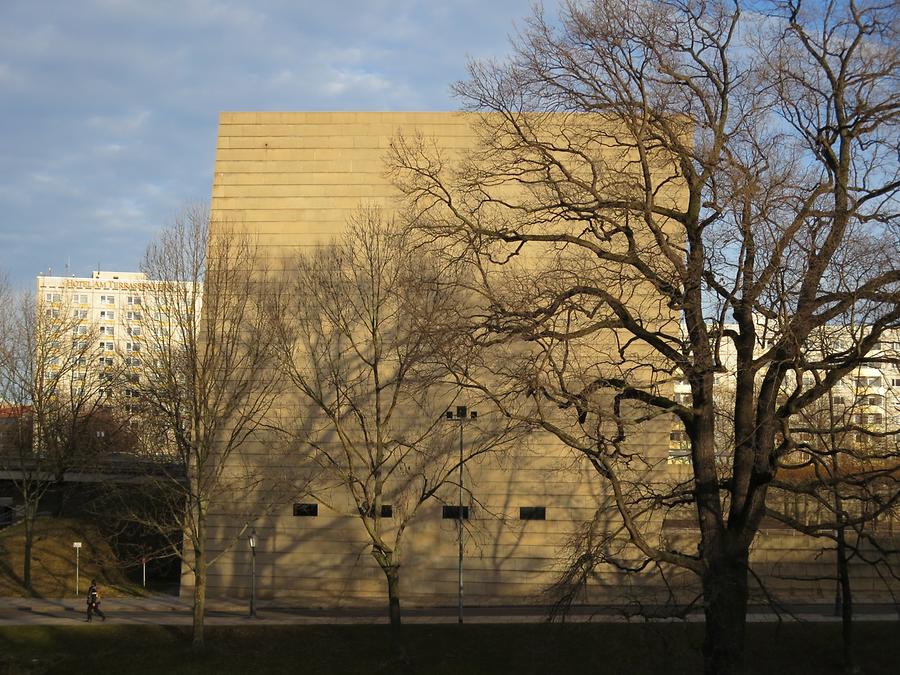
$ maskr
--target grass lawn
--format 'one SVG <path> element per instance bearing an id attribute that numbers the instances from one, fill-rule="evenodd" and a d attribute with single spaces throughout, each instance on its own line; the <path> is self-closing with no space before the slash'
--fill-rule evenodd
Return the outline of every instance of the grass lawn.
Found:
<path id="1" fill-rule="evenodd" d="M 702 624 L 599 624 L 413 625 L 402 628 L 407 661 L 404 666 L 392 659 L 388 626 L 269 626 L 208 628 L 207 648 L 196 654 L 190 649 L 187 630 L 175 627 L 98 624 L 78 626 L 30 626 L 0 627 L 0 673 L 137 673 L 151 675 L 183 673 L 240 674 L 295 673 L 309 675 L 400 673 L 436 675 L 523 675 L 585 673 L 630 675 L 696 673 L 702 670 L 699 648 L 702 640 Z M 748 629 L 748 673 L 795 675 L 840 673 L 840 627 L 836 624 L 751 624 Z M 886 623 L 858 623 L 858 659 L 864 673 L 897 673 L 900 662 L 900 625 Z"/>

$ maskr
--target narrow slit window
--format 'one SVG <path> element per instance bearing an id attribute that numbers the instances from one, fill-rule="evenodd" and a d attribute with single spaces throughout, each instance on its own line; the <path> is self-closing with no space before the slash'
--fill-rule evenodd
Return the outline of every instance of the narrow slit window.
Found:
<path id="1" fill-rule="evenodd" d="M 519 516 L 520 520 L 546 520 L 546 507 L 542 506 L 524 506 L 520 508 L 520 512 Z"/>
<path id="2" fill-rule="evenodd" d="M 458 520 L 460 517 L 460 506 L 456 505 L 444 505 L 442 508 L 442 519 L 453 519 Z M 462 506 L 462 519 L 467 520 L 469 519 L 469 506 Z"/>
<path id="3" fill-rule="evenodd" d="M 295 503 L 293 506 L 293 515 L 299 517 L 316 517 L 318 514 L 318 503 Z"/>

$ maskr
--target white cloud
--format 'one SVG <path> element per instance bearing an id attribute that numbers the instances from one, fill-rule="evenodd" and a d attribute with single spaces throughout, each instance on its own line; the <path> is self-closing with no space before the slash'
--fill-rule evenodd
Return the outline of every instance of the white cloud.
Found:
<path id="1" fill-rule="evenodd" d="M 350 91 L 376 93 L 387 91 L 391 86 L 391 81 L 375 73 L 357 72 L 342 70 L 336 70 L 329 77 L 322 90 L 326 96 L 338 96 Z"/>
<path id="2" fill-rule="evenodd" d="M 108 16 L 135 21 L 170 24 L 174 22 L 186 27 L 206 26 L 212 24 L 236 27 L 243 29 L 260 27 L 266 22 L 266 15 L 248 5 L 221 0 L 94 0 L 95 6 Z"/>
<path id="3" fill-rule="evenodd" d="M 134 111 L 135 112 L 118 115 L 94 115 L 88 118 L 87 123 L 90 126 L 115 135 L 127 135 L 134 134 L 143 128 L 147 122 L 151 117 L 152 113 L 147 110 Z"/>
<path id="4" fill-rule="evenodd" d="M 33 193 L 39 193 L 32 196 L 43 200 L 48 195 L 55 197 L 79 197 L 83 196 L 83 191 L 69 176 L 59 175 L 43 172 L 31 172 L 27 177 L 29 185 L 26 189 Z"/>
<path id="5" fill-rule="evenodd" d="M 117 143 L 108 143 L 96 147 L 95 152 L 97 155 L 111 157 L 119 156 L 125 153 L 127 146 Z"/>
<path id="6" fill-rule="evenodd" d="M 90 215 L 100 230 L 109 231 L 120 231 L 143 227 L 148 219 L 143 205 L 135 199 L 128 197 L 119 197 L 105 200 L 101 205 L 91 211 Z"/>

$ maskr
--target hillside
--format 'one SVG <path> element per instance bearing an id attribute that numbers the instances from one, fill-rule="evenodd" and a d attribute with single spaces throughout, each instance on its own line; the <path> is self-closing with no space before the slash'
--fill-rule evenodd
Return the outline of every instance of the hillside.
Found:
<path id="1" fill-rule="evenodd" d="M 75 595 L 75 551 L 72 545 L 75 541 L 83 542 L 80 554 L 80 593 L 85 592 L 92 578 L 96 578 L 106 597 L 141 594 L 141 589 L 128 582 L 119 566 L 112 549 L 103 539 L 95 527 L 76 520 L 66 519 L 41 518 L 37 521 L 33 554 L 32 575 L 35 594 L 42 597 L 53 598 L 71 597 Z M 24 597 L 30 595 L 22 583 L 24 540 L 24 528 L 21 523 L 0 531 L 0 597 Z"/>

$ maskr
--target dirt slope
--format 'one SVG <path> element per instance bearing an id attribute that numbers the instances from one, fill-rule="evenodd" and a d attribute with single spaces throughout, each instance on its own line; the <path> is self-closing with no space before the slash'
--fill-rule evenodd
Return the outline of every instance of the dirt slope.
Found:
<path id="1" fill-rule="evenodd" d="M 119 567 L 112 549 L 103 539 L 95 527 L 75 520 L 65 519 L 41 518 L 37 521 L 33 553 L 32 572 L 34 595 L 49 598 L 71 597 L 75 595 L 75 551 L 72 544 L 76 541 L 82 542 L 80 553 L 80 594 L 84 594 L 92 578 L 96 578 L 105 596 L 137 595 L 141 591 L 129 583 Z M 21 523 L 0 531 L 0 597 L 31 596 L 22 583 L 24 548 L 24 528 Z"/>

